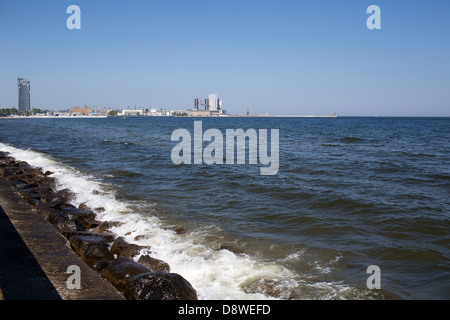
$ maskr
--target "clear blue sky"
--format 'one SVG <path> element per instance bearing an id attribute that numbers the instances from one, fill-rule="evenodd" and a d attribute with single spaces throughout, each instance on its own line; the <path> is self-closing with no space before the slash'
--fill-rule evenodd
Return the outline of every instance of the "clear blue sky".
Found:
<path id="1" fill-rule="evenodd" d="M 25 77 L 31 81 L 31 99 L 33 107 L 56 109 L 88 105 L 123 107 L 190 108 L 195 98 L 205 99 L 209 93 L 218 93 L 229 113 L 240 113 L 244 105 L 253 114 L 318 114 L 400 116 L 450 116 L 450 1 L 446 0 L 368 0 L 257 0 L 208 0 L 121 1 L 49 0 L 32 1 L 0 0 L 0 107 L 17 106 L 17 77 Z M 66 28 L 67 6 L 75 4 L 81 8 L 81 30 L 70 30 Z M 381 30 L 368 30 L 366 8 L 373 3 L 381 8 Z"/>

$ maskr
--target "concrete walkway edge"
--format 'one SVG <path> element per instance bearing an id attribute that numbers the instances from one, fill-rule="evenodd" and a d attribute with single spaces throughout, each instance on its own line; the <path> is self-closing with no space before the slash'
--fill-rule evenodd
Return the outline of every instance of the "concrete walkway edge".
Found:
<path id="1" fill-rule="evenodd" d="M 99 275 L 77 256 L 65 238 L 43 217 L 29 206 L 24 200 L 5 179 L 0 178 L 0 210 L 6 215 L 0 223 L 7 224 L 7 217 L 29 250 L 29 257 L 21 257 L 13 254 L 15 249 L 13 241 L 18 245 L 19 240 L 15 240 L 11 237 L 5 239 L 6 234 L 0 234 L 0 241 L 3 241 L 3 246 L 0 246 L 0 259 L 4 266 L 12 268 L 14 265 L 23 266 L 19 259 L 34 259 L 41 268 L 51 285 L 30 286 L 36 290 L 42 290 L 43 292 L 34 292 L 31 296 L 37 299 L 89 300 L 124 300 L 123 296 L 108 282 Z M 67 271 L 72 266 L 78 267 L 80 271 L 80 289 L 70 289 L 67 283 L 77 283 L 71 279 L 77 274 Z M 37 281 L 43 282 L 42 278 L 35 275 L 37 271 L 33 270 L 29 275 L 30 285 Z M 0 289 L 0 298 L 9 299 L 5 288 Z M 8 282 L 8 274 L 0 274 L 0 279 L 3 283 Z M 21 299 L 16 295 L 12 299 Z M 23 275 L 23 279 L 27 279 L 27 275 Z M 27 272 L 23 267 L 21 272 Z M 27 299 L 26 293 L 22 298 Z M 56 290 L 57 294 L 50 292 Z M 8 230 L 10 235 L 12 230 Z"/>

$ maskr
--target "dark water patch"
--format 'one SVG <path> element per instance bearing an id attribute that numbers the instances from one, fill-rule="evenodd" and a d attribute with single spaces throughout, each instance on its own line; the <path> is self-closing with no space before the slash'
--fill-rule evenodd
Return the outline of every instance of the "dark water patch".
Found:
<path id="1" fill-rule="evenodd" d="M 131 141 L 120 141 L 121 146 L 122 145 L 129 146 L 135 145 L 135 143 Z"/>
<path id="2" fill-rule="evenodd" d="M 450 174 L 447 174 L 444 173 L 440 174 L 431 174 L 426 176 L 431 179 L 430 180 L 430 181 L 441 180 L 445 181 L 449 181 L 450 179 Z M 448 185 L 447 185 L 450 189 L 450 184 Z"/>
<path id="3" fill-rule="evenodd" d="M 324 143 L 322 144 L 321 145 L 321 146 L 326 147 L 342 147 L 342 145 L 340 144 Z"/>
<path id="4" fill-rule="evenodd" d="M 395 155 L 402 156 L 402 157 L 421 158 L 426 158 L 430 157 L 431 158 L 438 157 L 438 155 L 437 154 L 433 154 L 420 152 L 415 152 L 408 150 L 394 150 L 391 152 Z"/>
<path id="5" fill-rule="evenodd" d="M 359 213 L 357 212 L 367 211 L 375 208 L 375 205 L 367 202 L 363 202 L 359 200 L 352 199 L 346 198 L 319 198 L 314 201 L 310 206 L 310 208 L 319 208 L 328 209 L 332 208 L 338 210 L 349 210 L 347 211 L 352 212 Z"/>
<path id="6" fill-rule="evenodd" d="M 340 138 L 339 141 L 345 143 L 358 143 L 364 141 L 364 139 L 356 137 L 350 136 L 348 137 Z"/>
<path id="7" fill-rule="evenodd" d="M 143 174 L 138 172 L 126 170 L 112 170 L 107 172 L 107 174 L 111 175 L 112 178 L 126 177 L 131 178 L 142 177 L 143 175 Z"/>

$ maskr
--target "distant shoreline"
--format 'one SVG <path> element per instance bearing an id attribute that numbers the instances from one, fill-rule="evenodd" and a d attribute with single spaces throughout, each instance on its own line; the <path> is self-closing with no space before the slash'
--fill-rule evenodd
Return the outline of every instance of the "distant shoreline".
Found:
<path id="1" fill-rule="evenodd" d="M 94 118 L 107 118 L 107 116 L 7 116 L 5 117 L 0 117 L 0 119 L 48 119 L 61 118 L 68 119 L 68 118 L 72 119 L 81 118 L 79 119 Z"/>
<path id="2" fill-rule="evenodd" d="M 0 121 L 2 119 L 94 119 L 117 118 L 195 118 L 193 119 L 202 118 L 327 118 L 331 119 L 340 118 L 450 118 L 450 116 L 356 116 L 332 116 L 310 115 L 242 115 L 224 115 L 222 116 L 190 116 L 192 117 L 184 116 L 117 116 L 10 116 L 0 117 Z"/>
<path id="3" fill-rule="evenodd" d="M 175 117 L 182 118 L 278 118 L 288 117 L 291 118 L 337 118 L 337 116 L 306 115 L 225 115 L 221 116 L 160 116 L 12 116 L 0 117 L 0 119 L 72 119 L 107 118 L 161 118 L 166 117 L 171 118 Z"/>

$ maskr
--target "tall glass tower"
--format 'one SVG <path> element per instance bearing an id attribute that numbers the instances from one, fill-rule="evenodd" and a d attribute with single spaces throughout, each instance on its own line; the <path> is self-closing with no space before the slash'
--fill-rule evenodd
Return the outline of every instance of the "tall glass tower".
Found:
<path id="1" fill-rule="evenodd" d="M 210 94 L 208 95 L 209 103 L 209 110 L 218 110 L 217 95 L 218 94 Z"/>
<path id="2" fill-rule="evenodd" d="M 18 78 L 18 109 L 19 113 L 21 113 L 25 111 L 30 111 L 30 82 L 26 79 L 22 78 Z"/>

